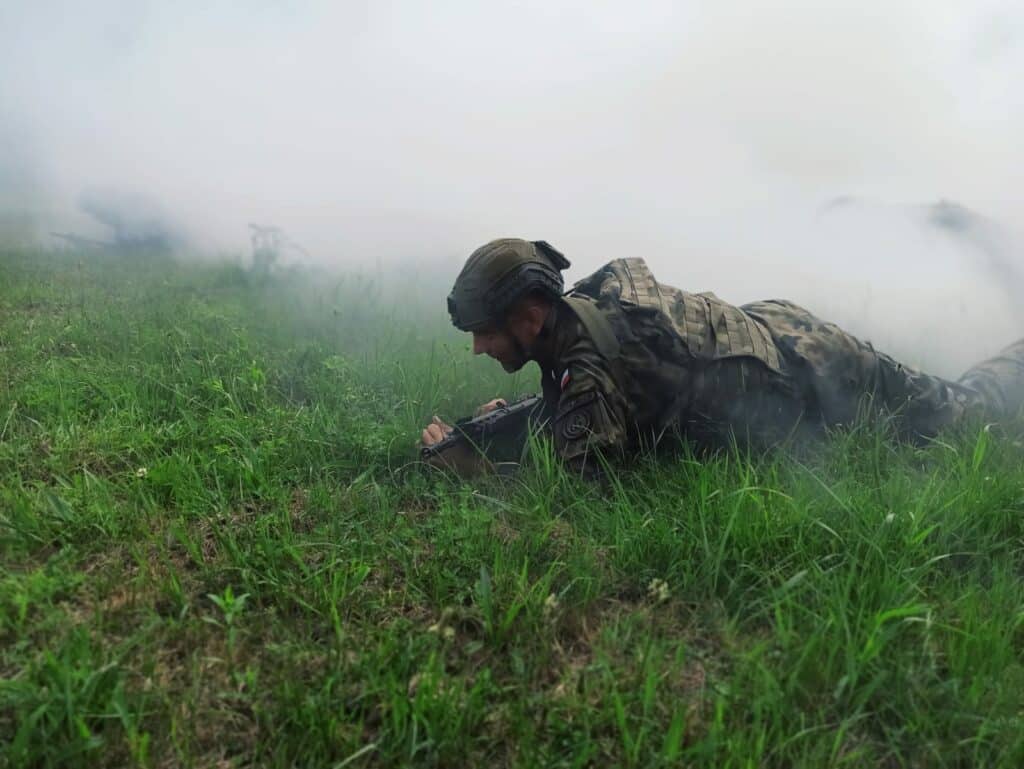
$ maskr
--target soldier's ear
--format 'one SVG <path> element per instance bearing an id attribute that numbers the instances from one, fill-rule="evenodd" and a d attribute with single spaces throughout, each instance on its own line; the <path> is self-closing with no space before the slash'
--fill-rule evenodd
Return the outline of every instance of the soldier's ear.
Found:
<path id="1" fill-rule="evenodd" d="M 533 333 L 539 334 L 543 332 L 546 320 L 551 307 L 551 301 L 545 296 L 535 296 L 530 298 L 527 306 L 529 322 Z"/>
<path id="2" fill-rule="evenodd" d="M 549 303 L 544 296 L 537 294 L 531 294 L 523 297 L 512 306 L 507 315 L 507 323 L 510 325 L 514 324 L 521 329 L 525 326 L 532 328 L 543 326 L 544 321 Z"/>

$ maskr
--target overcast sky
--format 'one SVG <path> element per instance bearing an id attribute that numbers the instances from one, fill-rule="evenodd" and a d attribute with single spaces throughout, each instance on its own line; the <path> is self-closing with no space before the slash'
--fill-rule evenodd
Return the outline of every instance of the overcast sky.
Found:
<path id="1" fill-rule="evenodd" d="M 952 198 L 1015 229 L 1024 204 L 1024 3 L 1007 1 L 875 0 L 783 2 L 373 2 L 64 2 L 0 0 L 0 202 L 39 207 L 83 230 L 89 223 L 69 216 L 80 190 L 92 186 L 137 190 L 152 196 L 210 246 L 242 249 L 249 220 L 280 224 L 322 260 L 344 264 L 359 258 L 459 259 L 484 240 L 507 234 L 549 239 L 574 260 L 573 278 L 616 256 L 645 255 L 662 279 L 693 290 L 710 289 L 735 302 L 779 294 L 825 305 L 849 320 L 855 306 L 893 309 L 910 279 L 919 287 L 907 301 L 919 335 L 943 322 L 935 303 L 960 301 L 973 324 L 972 304 L 986 303 L 997 333 L 1011 333 L 1012 308 L 1003 288 L 965 282 L 964 255 L 902 221 L 906 207 Z M 818 215 L 822 205 L 839 194 L 865 200 L 857 215 Z M 883 325 L 864 321 L 864 329 L 885 337 Z"/>

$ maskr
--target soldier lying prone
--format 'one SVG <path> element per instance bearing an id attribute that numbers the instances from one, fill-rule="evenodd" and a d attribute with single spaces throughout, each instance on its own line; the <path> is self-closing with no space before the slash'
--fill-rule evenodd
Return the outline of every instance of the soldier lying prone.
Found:
<path id="1" fill-rule="evenodd" d="M 796 433 L 820 435 L 829 427 L 850 424 L 866 409 L 889 416 L 903 438 L 924 439 L 973 415 L 993 422 L 1018 416 L 1024 404 L 1024 338 L 951 382 L 907 367 L 833 324 L 788 301 L 770 300 L 734 307 L 710 293 L 691 293 L 657 282 L 641 258 L 613 260 L 563 294 L 563 274 L 569 260 L 546 242 L 503 238 L 482 246 L 469 257 L 447 300 L 453 325 L 472 334 L 474 354 L 487 354 L 512 373 L 533 360 L 540 368 L 542 394 L 529 407 L 492 402 L 484 407 L 510 422 L 502 440 L 496 440 L 496 422 L 463 421 L 452 427 L 437 418 L 422 431 L 422 445 L 426 461 L 467 474 L 488 470 L 521 454 L 531 420 L 548 430 L 561 457 L 572 467 L 594 469 L 597 454 L 628 455 L 679 436 L 700 448 L 714 448 L 738 441 L 758 448 L 775 445 Z"/>

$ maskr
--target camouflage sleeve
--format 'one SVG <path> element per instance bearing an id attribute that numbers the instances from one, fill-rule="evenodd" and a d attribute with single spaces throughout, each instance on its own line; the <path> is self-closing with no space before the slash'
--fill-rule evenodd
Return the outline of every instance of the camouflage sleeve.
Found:
<path id="1" fill-rule="evenodd" d="M 560 455 L 574 466 L 595 465 L 596 452 L 621 451 L 627 444 L 628 402 L 614 378 L 607 362 L 591 348 L 584 338 L 563 359 L 564 372 L 561 376 L 560 390 L 552 424 L 553 439 Z"/>

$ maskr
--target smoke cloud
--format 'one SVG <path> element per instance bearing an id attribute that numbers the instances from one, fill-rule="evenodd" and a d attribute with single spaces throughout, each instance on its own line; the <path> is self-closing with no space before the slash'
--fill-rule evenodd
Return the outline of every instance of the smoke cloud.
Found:
<path id="1" fill-rule="evenodd" d="M 509 235 L 548 239 L 573 259 L 575 279 L 617 256 L 645 256 L 660 279 L 683 288 L 713 291 L 733 302 L 788 297 L 895 352 L 949 374 L 1024 333 L 1019 286 L 996 275 L 1020 275 L 1021 234 L 1014 231 L 1022 205 L 1024 110 L 1024 7 L 1010 1 L 872 0 L 688 3 L 654 0 L 639 5 L 609 2 L 427 3 L 55 2 L 42 0 L 0 7 L 0 203 L 7 221 L 19 210 L 41 224 L 99 237 L 108 234 L 76 205 L 85 189 L 124 190 L 157 201 L 207 249 L 246 249 L 249 221 L 281 225 L 319 261 L 347 267 L 363 260 L 450 260 L 453 277 L 460 259 L 484 240 Z M 920 213 L 946 199 L 1001 228 L 996 256 Z M 828 208 L 841 195 L 854 204 Z"/>

